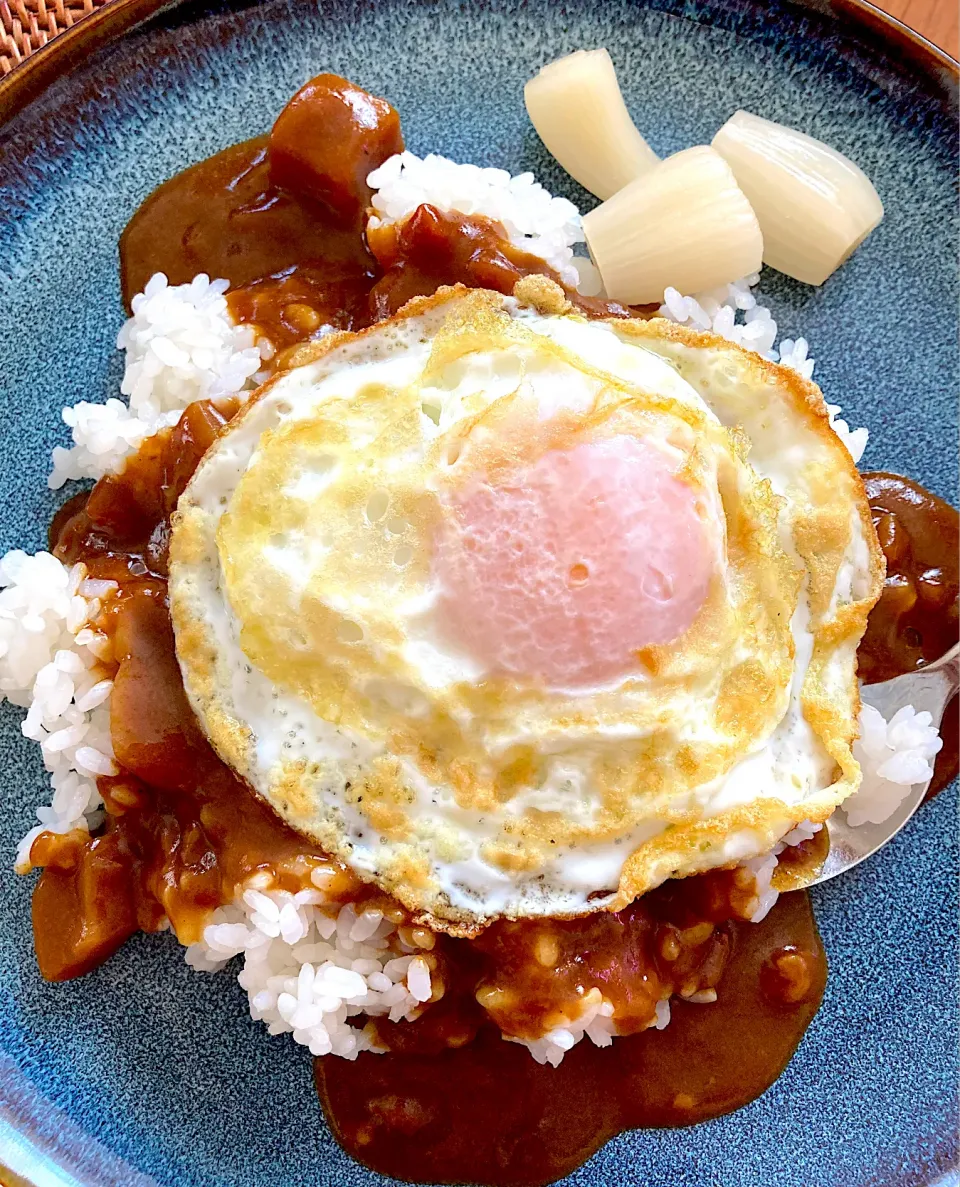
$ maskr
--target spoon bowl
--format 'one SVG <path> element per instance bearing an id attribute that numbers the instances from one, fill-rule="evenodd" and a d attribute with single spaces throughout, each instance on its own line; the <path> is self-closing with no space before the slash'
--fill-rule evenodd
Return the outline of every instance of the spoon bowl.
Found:
<path id="1" fill-rule="evenodd" d="M 940 725 L 946 707 L 960 686 L 960 643 L 933 664 L 884 682 L 862 687 L 862 700 L 877 709 L 887 721 L 902 707 L 910 704 L 918 712 L 929 711 L 934 725 Z M 848 824 L 843 807 L 839 808 L 826 824 L 830 842 L 827 858 L 817 875 L 807 885 L 817 885 L 846 872 L 874 854 L 894 837 L 914 814 L 923 800 L 930 784 L 929 780 L 914 785 L 892 814 L 880 823 L 866 823 L 853 827 Z"/>

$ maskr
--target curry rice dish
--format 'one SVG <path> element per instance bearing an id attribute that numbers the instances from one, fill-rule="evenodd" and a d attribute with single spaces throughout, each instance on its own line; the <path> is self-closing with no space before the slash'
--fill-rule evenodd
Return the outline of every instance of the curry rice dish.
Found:
<path id="1" fill-rule="evenodd" d="M 904 477 L 857 471 L 866 438 L 822 400 L 803 339 L 775 344 L 776 324 L 754 291 L 762 258 L 822 282 L 883 215 L 870 181 L 826 145 L 805 153 L 835 186 L 834 222 L 793 194 L 809 244 L 781 244 L 764 190 L 799 134 L 741 112 L 706 146 L 658 162 L 628 118 L 605 50 L 554 62 L 526 88 L 529 114 L 553 154 L 606 201 L 586 218 L 531 178 L 405 153 L 397 112 L 333 74 L 306 83 L 267 135 L 226 150 L 167 181 L 137 211 L 121 238 L 126 398 L 64 409 L 73 445 L 55 450 L 51 485 L 93 477 L 53 518 L 49 552 L 0 560 L 0 689 L 28 710 L 23 732 L 41 744 L 54 795 L 20 845 L 18 870 L 40 869 L 32 915 L 40 972 L 51 981 L 78 977 L 108 958 L 134 931 L 173 931 L 195 969 L 216 970 L 238 957 L 252 1016 L 311 1050 L 320 1099 L 338 1141 L 368 1166 L 409 1180 L 535 1185 L 562 1177 L 623 1128 L 693 1124 L 746 1104 L 776 1080 L 818 1009 L 827 967 L 804 887 L 825 858 L 829 816 L 881 820 L 929 770 L 942 742 L 927 715 L 902 710 L 891 723 L 860 704 L 858 676 L 882 680 L 937 658 L 957 637 L 957 513 Z M 702 266 L 675 249 L 657 255 L 638 231 L 611 257 L 610 226 L 651 227 L 670 244 L 665 194 L 690 205 Z M 592 102 L 607 120 L 609 146 L 586 150 L 565 105 Z M 955 738 L 939 762 L 935 787 L 955 773 Z M 663 292 L 663 305 L 628 304 L 647 291 Z"/>

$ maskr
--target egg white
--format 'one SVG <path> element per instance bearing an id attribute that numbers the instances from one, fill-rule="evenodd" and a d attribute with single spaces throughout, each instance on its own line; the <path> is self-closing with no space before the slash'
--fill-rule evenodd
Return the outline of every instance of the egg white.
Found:
<path id="1" fill-rule="evenodd" d="M 222 756 L 295 827 L 321 841 L 362 875 L 377 880 L 436 926 L 467 932 L 497 916 L 570 914 L 620 904 L 667 878 L 727 864 L 765 851 L 802 819 L 822 819 L 858 785 L 858 771 L 850 753 L 858 708 L 854 656 L 867 611 L 878 594 L 881 561 L 857 473 L 827 424 L 818 389 L 721 341 L 658 323 L 596 323 L 543 313 L 510 299 L 484 293 L 484 307 L 583 362 L 572 370 L 547 350 L 467 349 L 439 371 L 432 365 L 440 335 L 471 331 L 464 305 L 478 295 L 452 292 L 419 303 L 392 321 L 327 344 L 319 358 L 274 379 L 210 450 L 180 503 L 171 550 L 171 598 L 184 685 L 202 724 Z M 394 755 L 380 721 L 404 720 L 413 732 L 449 688 L 483 688 L 491 674 L 435 632 L 431 609 L 437 591 L 392 569 L 383 587 L 349 582 L 324 586 L 325 606 L 348 623 L 363 623 L 372 666 L 353 671 L 351 693 L 379 706 L 377 719 L 317 707 L 281 664 L 268 674 L 270 632 L 295 611 L 314 572 L 345 544 L 316 514 L 310 530 L 265 545 L 237 578 L 223 541 L 234 537 L 225 528 L 245 480 L 267 456 L 275 436 L 337 408 L 350 450 L 312 455 L 284 483 L 288 495 L 321 505 L 345 458 L 372 459 L 381 467 L 417 465 L 455 427 L 524 385 L 543 422 L 563 411 L 583 412 L 596 397 L 598 372 L 691 410 L 708 425 L 735 427 L 749 439 L 749 471 L 779 496 L 779 546 L 804 578 L 789 619 L 793 669 L 766 725 L 717 776 L 686 786 L 667 778 L 657 794 L 636 795 L 628 822 L 592 841 L 590 830 L 603 814 L 596 773 L 648 737 L 657 703 L 655 679 L 636 689 L 565 694 L 580 707 L 607 694 L 617 708 L 577 722 L 550 707 L 563 690 L 537 691 L 512 714 L 474 715 L 465 723 L 489 756 L 534 750 L 540 763 L 538 780 L 497 804 L 471 801 L 409 753 Z M 414 390 L 420 403 L 415 431 L 395 454 L 384 453 L 363 406 L 371 393 Z M 517 867 L 489 856 L 503 837 L 541 813 L 562 818 L 587 840 L 521 849 Z M 678 744 L 708 744 L 716 725 L 704 707 L 701 685 L 668 703 Z M 263 606 L 242 605 L 243 622 L 262 622 L 261 663 L 253 662 L 236 604 L 263 583 Z M 356 789 L 376 785 L 404 822 L 399 833 L 376 823 L 388 818 Z M 415 525 L 405 520 L 392 538 L 384 522 L 382 547 L 423 550 Z M 826 572 L 812 559 L 811 538 L 818 554 L 833 556 Z"/>

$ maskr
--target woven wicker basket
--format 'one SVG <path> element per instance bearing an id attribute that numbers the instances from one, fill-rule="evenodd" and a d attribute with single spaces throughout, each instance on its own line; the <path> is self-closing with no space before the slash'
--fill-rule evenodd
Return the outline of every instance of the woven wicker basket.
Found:
<path id="1" fill-rule="evenodd" d="M 0 0 L 0 76 L 6 75 L 17 65 L 58 34 L 104 5 L 110 0 Z"/>

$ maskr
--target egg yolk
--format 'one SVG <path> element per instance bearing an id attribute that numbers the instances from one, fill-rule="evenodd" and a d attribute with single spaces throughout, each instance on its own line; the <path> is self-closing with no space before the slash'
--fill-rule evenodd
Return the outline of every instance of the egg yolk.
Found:
<path id="1" fill-rule="evenodd" d="M 567 687 L 608 683 L 637 669 L 637 650 L 676 639 L 691 625 L 706 596 L 716 561 L 698 490 L 676 476 L 676 461 L 652 442 L 621 436 L 548 452 L 526 468 L 497 481 L 481 478 L 454 495 L 435 555 L 434 573 L 440 592 L 440 613 L 454 640 L 488 670 L 546 681 L 547 685 Z"/>

